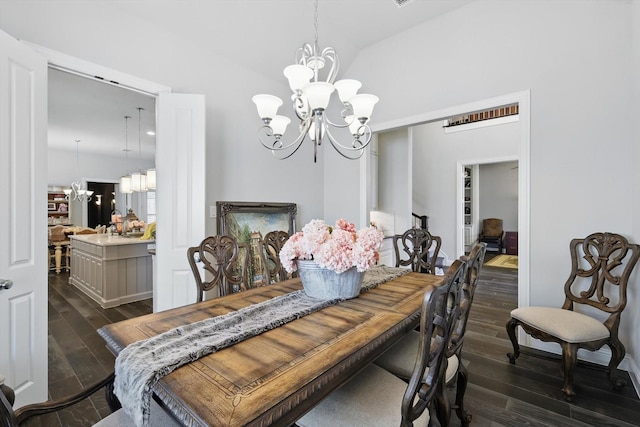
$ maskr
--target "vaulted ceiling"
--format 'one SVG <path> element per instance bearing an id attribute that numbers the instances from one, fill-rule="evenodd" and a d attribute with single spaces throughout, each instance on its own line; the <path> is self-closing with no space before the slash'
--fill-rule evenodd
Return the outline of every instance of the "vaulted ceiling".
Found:
<path id="1" fill-rule="evenodd" d="M 314 41 L 314 5 L 312 0 L 134 0 L 127 1 L 91 0 L 111 5 L 126 15 L 132 15 L 150 25 L 168 28 L 190 43 L 206 47 L 211 52 L 253 69 L 259 69 L 268 75 L 279 76 L 286 65 L 292 62 L 295 49 L 304 43 Z M 75 150 L 75 139 L 81 139 L 80 149 L 114 155 L 118 155 L 125 146 L 125 115 L 130 115 L 128 144 L 131 149 L 130 156 L 137 156 L 138 138 L 138 106 L 143 107 L 141 130 L 142 157 L 150 158 L 154 155 L 155 139 L 146 135 L 146 131 L 154 128 L 154 99 L 140 94 L 55 70 L 50 70 L 49 127 L 49 143 L 52 148 Z M 333 46 L 339 53 L 343 69 L 347 68 L 350 60 L 363 48 L 464 5 L 475 0 L 320 0 L 318 10 L 318 35 L 320 47 Z"/>

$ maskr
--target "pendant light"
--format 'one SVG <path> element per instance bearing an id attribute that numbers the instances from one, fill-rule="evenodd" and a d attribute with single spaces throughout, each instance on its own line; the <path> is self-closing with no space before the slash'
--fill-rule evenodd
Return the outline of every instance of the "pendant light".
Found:
<path id="1" fill-rule="evenodd" d="M 127 175 L 120 178 L 120 192 L 124 194 L 128 194 L 132 193 L 131 186 L 131 175 Z M 125 152 L 125 167 L 129 168 L 128 167 L 128 152 L 130 151 L 128 147 L 128 121 L 130 118 L 130 116 L 124 116 L 125 120 L 125 148 L 121 150 Z"/>

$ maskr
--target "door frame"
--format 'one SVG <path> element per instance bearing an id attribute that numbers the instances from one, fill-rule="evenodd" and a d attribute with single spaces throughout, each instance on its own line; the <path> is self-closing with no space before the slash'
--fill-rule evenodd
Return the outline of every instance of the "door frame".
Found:
<path id="1" fill-rule="evenodd" d="M 530 199 L 530 96 L 530 89 L 518 92 L 437 110 L 420 113 L 414 115 L 371 125 L 372 133 L 383 132 L 423 124 L 440 120 L 453 116 L 457 116 L 476 111 L 480 111 L 500 106 L 517 103 L 519 107 L 520 135 L 517 158 L 512 160 L 517 160 L 519 169 L 518 178 L 518 249 L 519 257 L 518 280 L 518 307 L 525 307 L 530 305 Z M 369 156 L 363 156 L 360 160 L 360 217 L 368 223 L 368 214 L 369 180 L 370 166 L 368 162 Z M 520 330 L 519 337 L 519 342 L 527 344 L 531 338 Z M 462 237 L 463 229 L 457 228 L 458 242 Z M 409 179 L 408 187 L 411 194 L 412 188 L 412 183 Z"/>

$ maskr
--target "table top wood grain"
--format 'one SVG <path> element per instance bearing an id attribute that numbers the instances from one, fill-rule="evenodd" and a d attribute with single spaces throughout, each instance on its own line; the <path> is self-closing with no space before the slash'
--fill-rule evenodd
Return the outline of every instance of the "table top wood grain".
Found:
<path id="1" fill-rule="evenodd" d="M 416 325 L 425 292 L 440 284 L 443 277 L 417 273 L 409 273 L 385 283 L 352 299 L 330 306 L 187 364 L 163 378 L 153 390 L 166 409 L 186 426 L 243 426 L 290 425 L 324 397 L 369 363 Z M 110 350 L 117 354 L 128 344 L 165 332 L 173 328 L 230 312 L 302 288 L 299 278 L 287 281 L 128 320 L 105 326 L 103 335 Z"/>

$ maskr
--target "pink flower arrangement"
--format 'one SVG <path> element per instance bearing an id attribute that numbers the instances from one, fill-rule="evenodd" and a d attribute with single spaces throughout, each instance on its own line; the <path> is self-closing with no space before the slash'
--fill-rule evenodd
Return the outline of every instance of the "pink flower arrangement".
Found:
<path id="1" fill-rule="evenodd" d="M 363 272 L 373 265 L 379 258 L 378 250 L 383 240 L 383 233 L 373 227 L 369 227 L 356 231 L 355 225 L 343 219 L 339 219 L 333 228 L 328 225 L 322 220 L 314 219 L 304 226 L 301 232 L 295 233 L 283 246 L 279 255 L 282 265 L 289 273 L 297 270 L 296 259 L 313 260 L 321 267 L 341 273 L 355 266 L 359 272 Z"/>

